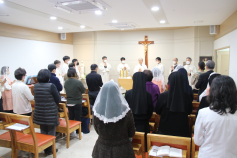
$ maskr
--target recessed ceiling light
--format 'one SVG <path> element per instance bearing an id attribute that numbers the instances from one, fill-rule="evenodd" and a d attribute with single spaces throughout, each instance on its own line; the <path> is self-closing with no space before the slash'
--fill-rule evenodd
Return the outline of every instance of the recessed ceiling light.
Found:
<path id="1" fill-rule="evenodd" d="M 117 23 L 117 20 L 112 20 L 112 23 Z"/>
<path id="2" fill-rule="evenodd" d="M 0 4 L 3 3 L 5 2 L 2 0 L 0 0 Z"/>
<path id="3" fill-rule="evenodd" d="M 62 30 L 64 28 L 62 27 L 58 27 L 59 30 Z"/>
<path id="4" fill-rule="evenodd" d="M 51 16 L 50 19 L 52 20 L 56 20 L 57 18 L 58 17 Z"/>
<path id="5" fill-rule="evenodd" d="M 98 10 L 96 11 L 95 12 L 96 15 L 101 15 L 102 13 L 102 11 L 100 10 Z"/>
<path id="6" fill-rule="evenodd" d="M 165 20 L 161 20 L 160 23 L 163 24 L 167 22 Z"/>
<path id="7" fill-rule="evenodd" d="M 156 7 L 152 7 L 151 10 L 154 11 L 158 11 L 159 9 L 159 7 L 155 6 Z"/>
<path id="8" fill-rule="evenodd" d="M 80 28 L 85 28 L 85 26 L 83 25 L 81 25 Z"/>

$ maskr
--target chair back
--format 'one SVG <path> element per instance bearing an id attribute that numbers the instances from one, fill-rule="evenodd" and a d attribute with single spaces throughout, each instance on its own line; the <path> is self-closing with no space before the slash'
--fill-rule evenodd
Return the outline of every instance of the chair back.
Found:
<path id="1" fill-rule="evenodd" d="M 199 146 L 196 145 L 194 141 L 194 137 L 192 137 L 192 158 L 195 158 L 195 155 L 196 151 L 199 151 Z"/>
<path id="2" fill-rule="evenodd" d="M 190 149 L 191 143 L 191 138 L 184 137 L 170 136 L 166 135 L 162 135 L 156 134 L 157 135 L 151 134 L 147 134 L 147 147 L 148 151 L 152 146 L 163 146 L 167 145 L 174 148 L 178 148 L 183 150 L 187 150 L 186 157 L 189 158 L 190 158 L 190 153 L 191 147 Z"/>
<path id="3" fill-rule="evenodd" d="M 58 112 L 59 119 L 64 118 L 66 122 L 66 127 L 69 128 L 69 124 L 68 113 L 66 106 L 66 104 L 64 103 L 59 103 L 58 108 L 63 109 L 63 112 Z"/>
<path id="4" fill-rule="evenodd" d="M 141 145 L 141 151 L 139 152 L 145 152 L 145 133 L 141 132 L 135 132 L 135 136 L 134 134 L 132 141 L 133 147 L 136 146 L 134 147 L 139 146 Z"/>
<path id="5" fill-rule="evenodd" d="M 22 131 L 17 131 L 18 132 L 22 132 L 24 134 L 28 134 L 32 135 L 33 140 L 35 149 L 36 151 L 36 148 L 38 145 L 36 136 L 34 126 L 33 121 L 31 116 L 27 116 L 15 114 L 9 114 L 7 115 L 8 119 L 8 123 L 11 125 L 15 124 L 16 123 L 25 124 L 23 125 L 28 125 L 29 127 Z M 13 136 L 15 139 L 16 137 L 15 142 L 17 139 L 16 131 L 13 130 L 10 130 L 10 132 Z"/>
<path id="6" fill-rule="evenodd" d="M 7 114 L 9 113 L 0 112 L 0 130 L 4 130 L 5 129 L 4 125 L 7 124 Z"/>
<path id="7" fill-rule="evenodd" d="M 192 114 L 196 114 L 199 107 L 200 102 L 194 101 L 192 102 L 193 106 Z"/>
<path id="8" fill-rule="evenodd" d="M 197 101 L 198 96 L 199 95 L 195 93 L 193 94 L 194 96 L 194 100 Z"/>
<path id="9" fill-rule="evenodd" d="M 88 87 L 85 92 L 85 94 L 88 94 Z"/>
<path id="10" fill-rule="evenodd" d="M 88 109 L 88 114 L 85 116 L 82 117 L 91 118 L 91 111 L 89 99 L 89 95 L 87 94 L 82 94 L 83 98 L 84 101 L 85 99 L 85 101 L 82 105 L 83 107 L 87 107 Z"/>

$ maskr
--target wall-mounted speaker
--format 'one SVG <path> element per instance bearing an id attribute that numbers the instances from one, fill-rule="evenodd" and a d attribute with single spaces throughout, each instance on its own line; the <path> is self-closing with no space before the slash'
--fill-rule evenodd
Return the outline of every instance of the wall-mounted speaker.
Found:
<path id="1" fill-rule="evenodd" d="M 61 40 L 66 40 L 66 33 L 62 33 L 60 34 Z"/>
<path id="2" fill-rule="evenodd" d="M 210 34 L 217 34 L 217 26 L 215 25 L 210 25 Z"/>

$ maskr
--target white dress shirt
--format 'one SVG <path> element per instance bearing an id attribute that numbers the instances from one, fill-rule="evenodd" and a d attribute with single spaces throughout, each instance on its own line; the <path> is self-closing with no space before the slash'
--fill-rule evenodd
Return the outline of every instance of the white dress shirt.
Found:
<path id="1" fill-rule="evenodd" d="M 63 74 L 67 74 L 69 67 L 70 66 L 66 63 L 63 63 L 61 66 L 61 73 Z"/>
<path id="2" fill-rule="evenodd" d="M 141 70 L 141 72 L 144 72 L 142 71 L 147 70 L 147 66 L 144 64 L 141 65 L 139 64 L 135 66 L 134 73 L 138 72 L 140 68 Z"/>
<path id="3" fill-rule="evenodd" d="M 195 124 L 194 135 L 194 141 L 196 145 L 200 146 L 199 151 L 198 158 L 236 158 L 237 156 L 237 113 L 236 111 L 234 115 L 229 113 L 221 115 L 207 107 L 200 110 Z M 229 111 L 228 108 L 227 111 Z"/>
<path id="4" fill-rule="evenodd" d="M 21 81 L 17 80 L 12 86 L 12 90 L 13 106 L 13 112 L 17 114 L 26 114 L 32 112 L 31 104 L 30 101 L 34 100 L 34 97 L 31 92 L 29 88 L 26 84 Z"/>

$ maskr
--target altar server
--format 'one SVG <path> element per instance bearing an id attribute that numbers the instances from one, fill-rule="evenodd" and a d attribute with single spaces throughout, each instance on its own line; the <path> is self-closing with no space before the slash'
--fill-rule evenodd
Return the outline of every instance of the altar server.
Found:
<path id="1" fill-rule="evenodd" d="M 193 65 L 191 65 L 192 59 L 189 57 L 187 57 L 186 60 L 186 65 L 183 67 L 186 69 L 188 77 L 189 85 L 193 85 L 191 83 L 191 79 L 193 75 L 197 72 L 196 67 Z"/>
<path id="2" fill-rule="evenodd" d="M 161 59 L 162 58 L 158 57 L 156 59 L 156 66 L 155 67 L 159 68 L 161 71 L 162 76 L 164 77 L 164 73 L 165 69 L 164 65 L 161 63 Z"/>
<path id="3" fill-rule="evenodd" d="M 135 66 L 134 73 L 139 72 L 144 72 L 142 71 L 147 70 L 147 66 L 144 64 L 143 63 L 143 59 L 141 58 L 138 59 L 139 64 Z"/>
<path id="4" fill-rule="evenodd" d="M 103 56 L 102 59 L 103 62 L 99 64 L 100 75 L 101 75 L 103 83 L 105 84 L 106 83 L 109 81 L 109 71 L 111 70 L 111 66 L 108 62 L 107 64 L 107 57 L 105 56 Z"/>
<path id="5" fill-rule="evenodd" d="M 60 80 L 61 84 L 63 83 L 63 79 L 61 71 L 60 67 L 61 69 L 60 65 L 61 67 L 61 62 L 59 60 L 55 60 L 54 63 L 56 66 L 56 72 L 55 73 L 57 78 Z"/>
<path id="6" fill-rule="evenodd" d="M 64 62 L 61 68 L 62 75 L 63 77 L 66 73 L 67 74 L 68 69 L 69 69 L 68 65 L 70 60 L 70 57 L 68 56 L 64 56 L 63 59 Z"/>
<path id="7" fill-rule="evenodd" d="M 120 70 L 121 72 L 121 78 L 123 75 L 123 69 L 124 71 L 124 75 L 126 78 L 126 69 L 127 71 L 127 77 L 130 71 L 130 68 L 128 64 L 125 63 L 125 58 L 123 57 L 119 60 L 121 60 L 121 62 L 117 67 L 117 71 L 119 75 L 120 78 Z"/>

